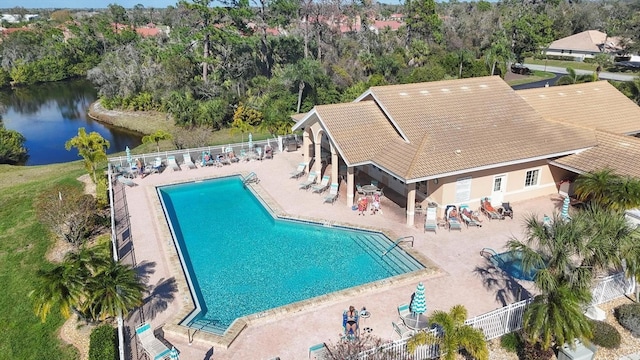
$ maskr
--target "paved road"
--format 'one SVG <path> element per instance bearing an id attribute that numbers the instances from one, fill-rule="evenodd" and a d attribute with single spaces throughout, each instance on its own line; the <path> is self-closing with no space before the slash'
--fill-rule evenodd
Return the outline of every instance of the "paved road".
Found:
<path id="1" fill-rule="evenodd" d="M 637 76 L 633 75 L 616 73 L 606 72 L 601 72 L 599 76 L 601 79 L 623 81 L 633 81 Z M 534 70 L 552 72 L 552 73 L 567 74 L 566 68 L 559 67 L 555 66 L 551 66 L 528 64 L 524 64 L 527 68 Z M 592 71 L 582 70 L 576 69 L 576 73 L 580 75 L 587 74 L 592 74 Z"/>
<path id="2" fill-rule="evenodd" d="M 552 86 L 553 86 L 559 77 L 563 76 L 563 74 L 555 73 L 555 77 L 554 78 L 528 83 L 517 85 L 511 86 L 515 90 L 519 90 L 537 88 L 543 87 L 547 85 Z"/>

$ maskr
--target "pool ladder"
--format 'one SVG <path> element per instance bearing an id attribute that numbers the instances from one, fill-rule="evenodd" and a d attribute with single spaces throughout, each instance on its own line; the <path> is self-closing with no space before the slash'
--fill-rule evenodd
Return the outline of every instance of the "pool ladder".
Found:
<path id="1" fill-rule="evenodd" d="M 403 242 L 411 242 L 411 246 L 413 247 L 414 240 L 414 236 L 406 236 L 398 239 L 388 248 L 382 253 L 381 257 L 383 257 L 387 254 L 400 243 Z"/>
<path id="2" fill-rule="evenodd" d="M 256 185 L 260 181 L 255 172 L 251 172 L 245 177 L 243 177 L 243 184 L 256 183 Z"/>

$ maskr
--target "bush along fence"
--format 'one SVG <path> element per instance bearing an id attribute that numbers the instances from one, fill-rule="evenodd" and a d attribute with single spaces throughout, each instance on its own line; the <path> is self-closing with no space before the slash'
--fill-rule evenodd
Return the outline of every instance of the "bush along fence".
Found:
<path id="1" fill-rule="evenodd" d="M 465 324 L 482 330 L 487 341 L 521 329 L 523 320 L 523 316 L 527 306 L 533 301 L 532 297 L 466 320 Z M 436 344 L 431 344 L 418 347 L 414 353 L 408 353 L 406 349 L 407 339 L 401 339 L 360 353 L 358 359 L 368 360 L 377 359 L 379 354 L 388 355 L 392 354 L 394 359 L 407 359 L 411 358 L 426 359 L 435 359 L 440 355 Z M 622 297 L 635 291 L 635 280 L 626 278 L 623 272 L 603 278 L 596 284 L 592 291 L 593 296 L 592 305 L 598 305 Z M 430 330 L 436 335 L 436 330 Z"/>

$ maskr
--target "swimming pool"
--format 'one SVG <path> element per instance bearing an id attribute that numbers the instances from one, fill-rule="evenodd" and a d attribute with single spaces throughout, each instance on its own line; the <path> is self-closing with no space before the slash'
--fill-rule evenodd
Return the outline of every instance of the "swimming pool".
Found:
<path id="1" fill-rule="evenodd" d="M 409 272 L 425 268 L 399 247 L 393 247 L 393 242 L 383 234 L 307 222 L 277 219 L 266 209 L 250 189 L 244 186 L 240 177 L 236 176 L 205 181 L 158 187 L 158 193 L 185 271 L 190 280 L 190 286 L 199 309 L 184 320 L 181 325 L 192 326 L 221 335 L 236 318 Z"/>
<path id="2" fill-rule="evenodd" d="M 529 271 L 524 271 L 522 263 L 522 253 L 518 251 L 514 252 L 513 251 L 509 251 L 498 254 L 491 255 L 491 259 L 492 263 L 500 268 L 513 278 L 518 279 L 530 281 L 534 281 L 537 269 L 532 269 Z"/>

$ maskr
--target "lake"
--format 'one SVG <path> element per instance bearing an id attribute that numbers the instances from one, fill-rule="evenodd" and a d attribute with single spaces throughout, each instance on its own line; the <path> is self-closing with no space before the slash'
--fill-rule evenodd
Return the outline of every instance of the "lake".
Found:
<path id="1" fill-rule="evenodd" d="M 87 113 L 89 105 L 97 99 L 96 91 L 90 82 L 83 80 L 74 80 L 61 82 L 41 84 L 8 90 L 0 91 L 0 105 L 5 105 L 1 115 L 6 128 L 20 132 L 26 139 L 25 145 L 28 149 L 29 157 L 26 165 L 40 165 L 73 161 L 81 159 L 75 148 L 67 151 L 64 146 L 65 142 L 77 135 L 79 127 L 84 127 L 88 133 L 95 131 L 110 142 L 111 147 L 107 150 L 108 154 L 124 151 L 126 146 L 133 148 L 141 144 L 141 134 L 114 127 L 92 120 Z"/>

